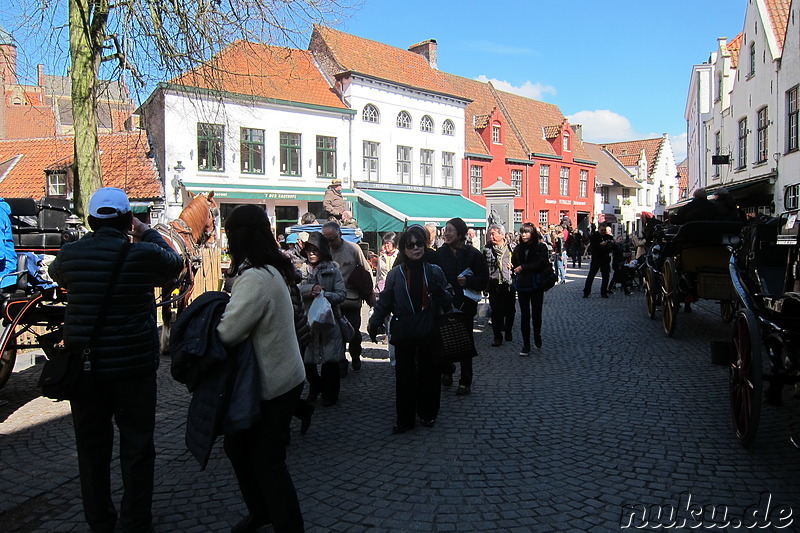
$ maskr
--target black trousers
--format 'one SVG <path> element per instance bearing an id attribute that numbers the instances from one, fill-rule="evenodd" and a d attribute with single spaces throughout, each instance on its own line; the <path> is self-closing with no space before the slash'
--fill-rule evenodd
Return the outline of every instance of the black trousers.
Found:
<path id="1" fill-rule="evenodd" d="M 519 292 L 518 296 L 520 308 L 521 322 L 521 331 L 523 346 L 529 348 L 531 345 L 531 323 L 533 327 L 534 338 L 541 338 L 543 296 L 544 292 L 540 290 L 536 290 L 529 292 Z"/>
<path id="2" fill-rule="evenodd" d="M 607 288 L 609 284 L 610 270 L 610 262 L 604 261 L 602 262 L 594 260 L 594 256 L 590 263 L 589 271 L 587 275 L 583 292 L 586 296 L 590 295 L 593 282 L 598 271 L 600 271 L 602 276 L 601 291 L 601 295 L 607 295 Z"/>
<path id="3" fill-rule="evenodd" d="M 314 396 L 321 395 L 323 400 L 334 401 L 338 401 L 340 390 L 340 369 L 339 362 L 334 361 L 322 364 L 319 373 L 316 364 L 305 364 L 306 378 L 309 384 L 309 395 Z"/>
<path id="4" fill-rule="evenodd" d="M 473 379 L 473 364 L 472 357 L 459 362 L 461 371 L 459 381 L 459 385 L 463 385 L 471 387 Z M 443 373 L 452 376 L 455 372 L 456 367 L 454 363 L 448 363 Z M 474 341 L 474 316 L 471 316 L 468 324 L 469 330 L 469 335 L 473 337 L 473 343 Z"/>
<path id="5" fill-rule="evenodd" d="M 261 410 L 262 418 L 252 428 L 224 436 L 224 450 L 232 465 L 245 503 L 250 514 L 256 517 L 268 519 L 276 532 L 304 532 L 304 524 L 295 488 L 286 464 L 286 447 L 289 443 L 289 434 L 292 414 L 303 387 L 302 383 L 289 391 L 273 399 L 261 402 Z"/>
<path id="6" fill-rule="evenodd" d="M 342 313 L 347 319 L 355 330 L 355 333 L 352 339 L 344 339 L 348 350 L 351 356 L 355 358 L 360 357 L 362 350 L 361 320 L 361 307 L 360 304 L 358 308 L 348 308 L 340 307 Z"/>
<path id="7" fill-rule="evenodd" d="M 149 377 L 97 384 L 91 398 L 70 401 L 77 448 L 81 488 L 85 517 L 93 532 L 113 532 L 117 518 L 117 512 L 111 495 L 110 474 L 114 437 L 114 422 L 119 432 L 120 466 L 124 490 L 120 511 L 120 521 L 124 532 L 148 532 L 152 525 L 152 504 L 155 456 L 154 435 L 157 388 L 155 375 Z"/>
<path id="8" fill-rule="evenodd" d="M 432 345 L 426 342 L 418 345 L 406 346 L 395 346 L 396 404 L 397 424 L 414 427 L 416 416 L 424 420 L 433 420 L 437 417 L 440 406 L 441 388 L 440 383 L 442 371 L 441 364 L 437 359 Z"/>
<path id="9" fill-rule="evenodd" d="M 495 338 L 502 337 L 503 333 L 512 334 L 516 310 L 516 294 L 509 284 L 500 284 L 490 281 L 489 288 L 489 302 L 491 309 L 491 316 L 493 332 Z"/>

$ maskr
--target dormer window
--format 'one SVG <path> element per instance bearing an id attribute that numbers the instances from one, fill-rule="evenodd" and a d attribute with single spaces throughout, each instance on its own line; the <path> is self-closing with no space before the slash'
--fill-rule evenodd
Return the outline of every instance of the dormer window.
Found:
<path id="1" fill-rule="evenodd" d="M 570 139 L 569 135 L 570 134 L 564 133 L 562 137 L 562 150 L 565 151 L 569 151 L 570 149 Z"/>
<path id="2" fill-rule="evenodd" d="M 405 111 L 401 111 L 397 117 L 396 124 L 398 128 L 408 129 L 412 129 L 412 121 L 409 113 Z"/>
<path id="3" fill-rule="evenodd" d="M 47 173 L 47 186 L 48 196 L 61 197 L 66 197 L 67 193 L 67 179 L 66 172 L 62 171 L 53 171 Z"/>
<path id="4" fill-rule="evenodd" d="M 493 144 L 501 144 L 501 126 L 497 124 L 493 124 L 492 129 L 492 140 Z"/>

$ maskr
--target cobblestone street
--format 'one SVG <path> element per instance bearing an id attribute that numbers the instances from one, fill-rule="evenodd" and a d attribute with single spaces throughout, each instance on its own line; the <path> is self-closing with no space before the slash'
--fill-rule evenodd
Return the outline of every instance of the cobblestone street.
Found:
<path id="1" fill-rule="evenodd" d="M 783 407 L 764 406 L 756 444 L 748 451 L 737 443 L 729 417 L 727 368 L 711 365 L 710 342 L 729 338 L 730 326 L 723 323 L 715 302 L 699 301 L 692 314 L 679 313 L 675 337 L 664 337 L 659 314 L 653 322 L 646 316 L 643 292 L 599 298 L 599 279 L 589 300 L 581 298 L 586 267 L 568 272 L 568 283 L 554 287 L 545 296 L 542 350 L 520 358 L 517 327 L 514 341 L 491 349 L 492 335 L 484 319 L 477 322 L 476 339 L 479 351 L 471 395 L 455 397 L 455 386 L 443 391 L 441 412 L 434 428 L 420 427 L 404 435 L 391 435 L 394 418 L 394 378 L 385 347 L 367 342 L 363 368 L 343 380 L 339 405 L 325 408 L 318 404 L 309 433 L 300 437 L 296 418 L 288 458 L 309 532 L 504 532 L 619 531 L 627 528 L 725 527 L 735 530 L 753 523 L 797 531 L 800 524 L 800 451 L 791 446 L 788 435 L 800 429 L 800 403 L 785 390 Z M 25 532 L 87 531 L 83 519 L 69 406 L 37 396 L 39 365 L 14 374 L 0 394 L 8 403 L 0 407 L 0 531 Z M 171 380 L 167 357 L 160 367 L 154 512 L 156 532 L 228 531 L 247 512 L 219 440 L 206 470 L 202 472 L 184 446 L 184 424 L 190 396 L 183 386 Z M 113 464 L 117 506 L 121 495 L 117 463 Z"/>

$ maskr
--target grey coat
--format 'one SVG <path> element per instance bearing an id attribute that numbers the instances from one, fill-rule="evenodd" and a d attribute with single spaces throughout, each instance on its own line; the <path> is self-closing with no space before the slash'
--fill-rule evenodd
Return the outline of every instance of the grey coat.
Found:
<path id="1" fill-rule="evenodd" d="M 302 279 L 298 286 L 307 312 L 313 300 L 311 292 L 314 285 L 319 285 L 323 288 L 325 296 L 333 308 L 334 314 L 337 318 L 341 316 L 339 307 L 346 297 L 346 291 L 344 281 L 336 263 L 331 261 L 324 261 L 313 267 L 307 263 L 301 266 Z M 329 362 L 338 362 L 345 359 L 345 346 L 340 329 L 337 325 L 324 332 L 312 331 L 312 338 L 304 353 L 304 364 L 321 364 Z"/>

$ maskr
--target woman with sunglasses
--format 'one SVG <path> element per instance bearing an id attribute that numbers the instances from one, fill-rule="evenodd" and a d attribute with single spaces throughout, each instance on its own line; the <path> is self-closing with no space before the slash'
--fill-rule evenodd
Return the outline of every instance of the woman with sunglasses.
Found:
<path id="1" fill-rule="evenodd" d="M 449 309 L 452 298 L 452 291 L 441 269 L 425 260 L 428 232 L 421 226 L 413 225 L 401 237 L 399 243 L 400 253 L 386 279 L 385 287 L 381 294 L 368 323 L 368 332 L 373 341 L 386 316 L 393 314 L 389 328 L 389 341 L 395 348 L 396 367 L 396 409 L 397 419 L 392 433 L 403 433 L 414 428 L 417 415 L 422 425 L 432 427 L 438 414 L 440 403 L 440 382 L 442 370 L 442 362 L 439 357 L 434 334 L 437 317 L 441 311 Z"/>
<path id="2" fill-rule="evenodd" d="M 524 223 L 520 229 L 519 242 L 512 254 L 512 267 L 515 277 L 515 285 L 520 306 L 521 324 L 521 330 L 523 345 L 520 356 L 529 356 L 531 349 L 531 322 L 533 323 L 534 343 L 537 348 L 541 348 L 542 344 L 541 332 L 542 320 L 542 311 L 544 291 L 537 286 L 536 274 L 540 273 L 549 267 L 549 252 L 547 246 L 542 242 L 539 234 L 531 223 Z"/>

